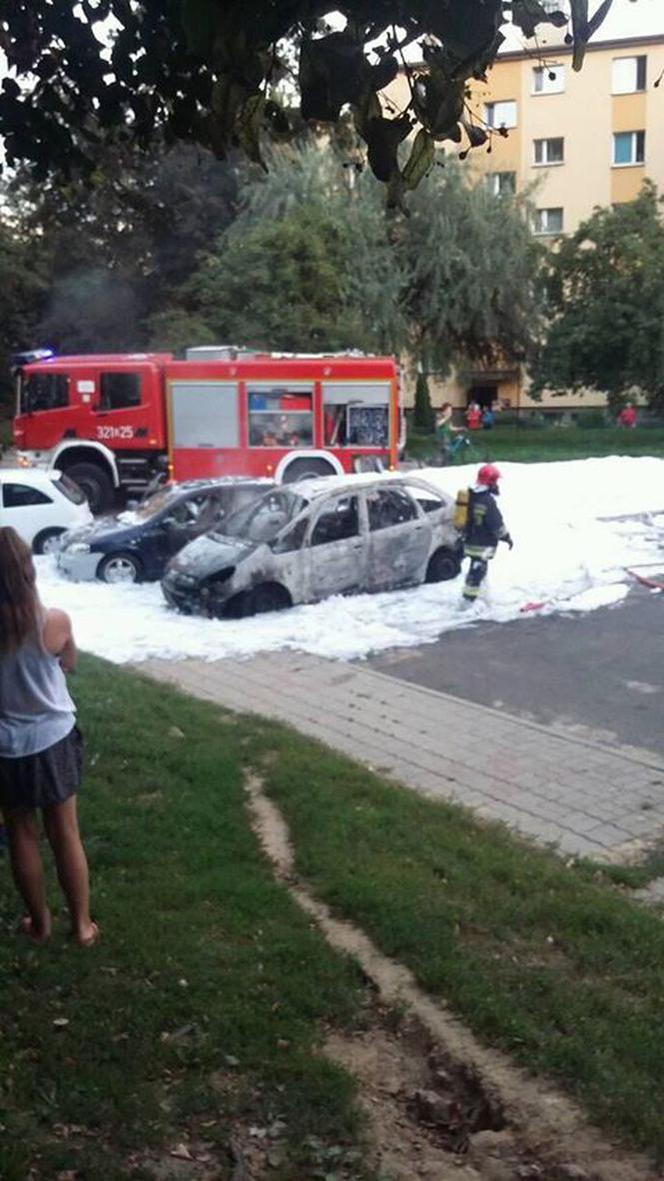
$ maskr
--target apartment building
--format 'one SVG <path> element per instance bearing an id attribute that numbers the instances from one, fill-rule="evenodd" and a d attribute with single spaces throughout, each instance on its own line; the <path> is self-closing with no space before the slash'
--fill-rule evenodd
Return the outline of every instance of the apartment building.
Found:
<path id="1" fill-rule="evenodd" d="M 494 192 L 529 190 L 535 210 L 533 232 L 546 238 L 573 232 L 597 207 L 634 199 L 647 176 L 664 191 L 664 82 L 659 89 L 654 84 L 664 71 L 664 33 L 654 36 L 590 43 L 582 71 L 573 72 L 571 48 L 563 44 L 500 54 L 485 84 L 477 84 L 473 89 L 472 110 L 492 128 L 506 127 L 508 137 L 494 136 L 491 154 L 473 152 L 473 169 L 482 171 Z"/>
<path id="2" fill-rule="evenodd" d="M 471 178 L 487 184 L 495 194 L 527 192 L 533 207 L 533 233 L 554 246 L 557 239 L 574 231 L 596 208 L 634 199 L 647 176 L 664 192 L 664 76 L 659 87 L 654 86 L 664 71 L 664 33 L 590 43 L 582 71 L 572 70 L 572 52 L 552 26 L 547 26 L 547 43 L 520 45 L 500 53 L 485 82 L 473 84 L 471 106 L 476 119 L 497 131 L 504 127 L 508 135 L 493 134 L 491 154 L 482 149 L 471 150 L 466 162 Z M 508 362 L 491 370 L 471 367 L 451 380 L 433 384 L 432 395 L 435 404 L 447 399 L 460 410 L 473 398 L 484 404 L 493 400 L 514 408 L 549 408 L 574 410 L 604 403 L 604 399 L 591 392 L 535 402 L 528 396 L 528 379 L 519 366 Z M 399 99 L 404 106 L 406 79 L 398 79 Z"/>

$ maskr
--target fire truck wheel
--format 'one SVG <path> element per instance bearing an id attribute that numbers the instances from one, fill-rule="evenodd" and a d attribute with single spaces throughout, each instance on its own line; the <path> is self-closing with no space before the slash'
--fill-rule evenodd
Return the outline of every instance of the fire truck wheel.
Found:
<path id="1" fill-rule="evenodd" d="M 59 547 L 59 539 L 64 531 L 63 529 L 55 528 L 43 529 L 33 540 L 32 547 L 34 553 L 38 555 L 45 554 L 56 553 Z"/>
<path id="2" fill-rule="evenodd" d="M 92 463 L 81 462 L 72 464 L 66 468 L 66 473 L 70 479 L 77 483 L 86 496 L 93 514 L 97 514 L 112 507 L 114 500 L 114 492 L 111 480 L 107 473 L 100 467 Z"/>
<path id="3" fill-rule="evenodd" d="M 97 570 L 97 576 L 103 581 L 110 584 L 133 583 L 140 581 L 142 572 L 138 559 L 133 555 L 126 553 L 117 553 L 109 556 L 101 561 Z"/>
<path id="4" fill-rule="evenodd" d="M 459 573 L 461 566 L 460 556 L 454 549 L 439 548 L 432 556 L 429 562 L 426 575 L 426 583 L 432 583 L 450 580 L 456 577 Z"/>
<path id="5" fill-rule="evenodd" d="M 329 476 L 337 474 L 330 463 L 323 459 L 312 457 L 310 460 L 306 458 L 295 460 L 289 464 L 284 473 L 282 482 L 286 484 L 304 479 L 317 478 L 321 476 Z"/>

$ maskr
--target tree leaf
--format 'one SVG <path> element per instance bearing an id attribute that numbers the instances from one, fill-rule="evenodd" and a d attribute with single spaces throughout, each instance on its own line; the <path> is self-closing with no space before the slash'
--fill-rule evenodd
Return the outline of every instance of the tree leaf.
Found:
<path id="1" fill-rule="evenodd" d="M 582 67 L 589 34 L 588 15 L 588 0 L 570 0 L 574 41 L 573 60 L 573 69 L 578 72 Z"/>
<path id="2" fill-rule="evenodd" d="M 237 136 L 238 143 L 250 160 L 260 165 L 267 173 L 267 167 L 261 155 L 260 140 L 260 133 L 265 115 L 265 96 L 260 93 L 248 98 L 240 115 Z"/>
<path id="3" fill-rule="evenodd" d="M 434 139 L 439 140 L 450 138 L 457 142 L 461 139 L 458 123 L 463 113 L 465 104 L 465 82 L 461 80 L 451 82 L 441 69 L 432 69 L 429 74 L 417 80 L 414 93 L 414 104 L 417 115 L 423 126 L 430 131 Z"/>
<path id="4" fill-rule="evenodd" d="M 521 29 L 525 37 L 529 39 L 535 35 L 538 25 L 542 23 L 548 23 L 558 27 L 562 27 L 567 24 L 568 17 L 561 10 L 551 11 L 547 10 L 539 0 L 513 0 L 512 9 L 512 22 Z"/>
<path id="5" fill-rule="evenodd" d="M 368 148 L 368 158 L 370 166 L 376 178 L 387 184 L 398 169 L 398 159 L 397 155 L 399 145 L 409 133 L 412 125 L 409 115 L 402 115 L 398 119 L 372 118 L 368 123 L 366 140 Z"/>
<path id="6" fill-rule="evenodd" d="M 424 128 L 420 128 L 413 142 L 409 158 L 401 173 L 405 189 L 415 189 L 434 163 L 435 147 L 433 139 L 429 132 Z"/>
<path id="7" fill-rule="evenodd" d="M 357 103 L 365 90 L 372 70 L 364 55 L 363 47 L 345 32 L 338 32 L 319 39 L 308 39 L 303 42 L 300 55 L 299 77 L 302 117 L 308 121 L 335 122 L 339 117 L 341 107 L 347 103 Z"/>

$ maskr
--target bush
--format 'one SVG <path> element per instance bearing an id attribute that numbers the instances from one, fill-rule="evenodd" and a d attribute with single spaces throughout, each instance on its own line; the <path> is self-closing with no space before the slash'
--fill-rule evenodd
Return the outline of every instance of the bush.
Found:
<path id="1" fill-rule="evenodd" d="M 435 417 L 430 398 L 427 375 L 423 372 L 419 372 L 417 377 L 413 418 L 413 425 L 414 429 L 426 434 L 433 434 L 435 429 Z"/>
<path id="2" fill-rule="evenodd" d="M 605 411 L 601 409 L 592 409 L 594 410 L 583 411 L 579 413 L 577 420 L 577 424 L 580 429 L 593 429 L 602 428 L 607 425 L 607 416 Z"/>

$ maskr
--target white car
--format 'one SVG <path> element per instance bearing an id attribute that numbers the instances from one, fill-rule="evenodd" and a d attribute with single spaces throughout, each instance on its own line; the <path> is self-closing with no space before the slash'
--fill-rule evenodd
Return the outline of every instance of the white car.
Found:
<path id="1" fill-rule="evenodd" d="M 0 468 L 0 526 L 12 526 L 36 554 L 54 552 L 58 549 L 60 535 L 70 528 L 84 525 L 92 521 L 92 515 L 85 495 L 76 484 L 65 475 L 57 471 L 45 471 L 35 468 Z"/>

